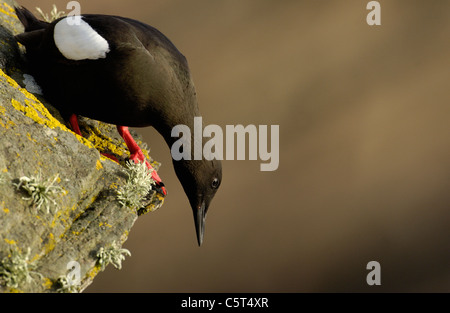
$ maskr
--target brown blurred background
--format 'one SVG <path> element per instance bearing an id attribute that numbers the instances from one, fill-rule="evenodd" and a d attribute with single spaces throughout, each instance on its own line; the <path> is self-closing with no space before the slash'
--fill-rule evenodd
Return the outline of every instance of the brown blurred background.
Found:
<path id="1" fill-rule="evenodd" d="M 259 172 L 259 161 L 223 161 L 224 181 L 209 210 L 204 246 L 197 246 L 192 215 L 186 198 L 172 168 L 169 150 L 154 129 L 138 129 L 152 149 L 152 156 L 163 163 L 160 172 L 169 192 L 165 205 L 159 211 L 139 217 L 125 245 L 132 253 L 119 272 L 111 266 L 97 277 L 87 292 L 225 292 L 450 291 L 450 13 L 450 1 L 380 0 L 382 26 L 368 26 L 366 20 L 368 0 L 337 1 L 201 0 L 167 0 L 81 1 L 82 13 L 100 13 L 126 16 L 140 20 L 158 28 L 171 39 L 189 60 L 199 96 L 200 109 L 207 123 L 224 126 L 228 124 L 280 125 L 280 166 L 276 172 Z M 366 283 L 367 263 L 373 260 L 380 262 L 382 287 L 369 287 Z M 52 0 L 44 1 L 20 0 L 21 4 L 29 8 L 39 6 L 48 12 L 54 2 L 62 10 L 68 1 Z"/>

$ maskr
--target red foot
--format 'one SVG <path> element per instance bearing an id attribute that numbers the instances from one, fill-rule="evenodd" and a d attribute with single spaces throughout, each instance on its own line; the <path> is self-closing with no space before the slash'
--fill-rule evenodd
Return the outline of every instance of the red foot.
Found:
<path id="1" fill-rule="evenodd" d="M 148 168 L 152 171 L 153 167 L 150 164 L 146 159 L 141 149 L 130 134 L 128 127 L 122 126 L 117 125 L 118 132 L 124 140 L 130 152 L 130 159 L 137 163 L 146 161 L 145 162 Z M 162 181 L 157 172 L 154 170 L 152 172 L 152 177 L 161 190 L 165 196 L 167 192 Z"/>

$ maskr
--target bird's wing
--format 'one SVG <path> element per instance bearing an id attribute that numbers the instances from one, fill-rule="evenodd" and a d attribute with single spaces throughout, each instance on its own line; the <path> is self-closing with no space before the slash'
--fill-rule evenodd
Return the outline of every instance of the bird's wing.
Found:
<path id="1" fill-rule="evenodd" d="M 137 40 L 152 54 L 154 49 L 161 49 L 166 51 L 181 64 L 188 67 L 186 58 L 184 56 L 167 37 L 154 27 L 139 21 L 133 19 L 117 16 L 111 16 L 95 14 L 86 14 L 82 16 L 87 23 L 88 23 L 102 36 L 111 43 L 122 47 L 128 43 L 135 45 Z"/>

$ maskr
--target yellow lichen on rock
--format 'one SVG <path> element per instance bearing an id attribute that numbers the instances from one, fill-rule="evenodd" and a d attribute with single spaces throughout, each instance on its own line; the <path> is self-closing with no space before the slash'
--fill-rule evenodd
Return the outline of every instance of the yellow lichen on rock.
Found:
<path id="1" fill-rule="evenodd" d="M 20 27 L 17 16 L 13 7 L 12 7 L 7 3 L 2 1 L 1 3 L 0 1 L 0 22 L 2 23 L 6 23 L 8 27 L 14 30 L 14 32 L 18 33 L 18 31 L 17 27 Z"/>
<path id="2" fill-rule="evenodd" d="M 48 240 L 47 243 L 44 248 L 45 252 L 45 254 L 47 254 L 54 249 L 56 245 L 56 241 L 53 233 L 50 233 L 47 239 Z"/>
<path id="3" fill-rule="evenodd" d="M 104 139 L 105 135 L 101 132 L 101 130 L 89 128 L 88 133 L 87 140 L 92 143 L 95 147 L 97 149 L 102 152 L 108 152 L 117 156 L 125 156 L 123 155 L 127 153 L 126 145 L 125 147 L 118 146 L 118 145 L 114 143 L 112 139 L 108 137 Z"/>
<path id="4" fill-rule="evenodd" d="M 17 18 L 17 16 L 13 7 L 12 7 L 8 4 L 4 2 L 0 2 L 0 12 L 14 18 Z"/>
<path id="5" fill-rule="evenodd" d="M 15 245 L 18 243 L 14 240 L 12 240 L 5 238 L 4 237 L 4 241 L 8 244 L 11 245 Z"/>
<path id="6" fill-rule="evenodd" d="M 32 94 L 28 92 L 25 88 L 21 88 L 18 83 L 6 74 L 0 69 L 0 77 L 4 79 L 10 86 L 22 93 L 25 99 L 23 100 L 24 104 L 20 101 L 16 99 L 11 99 L 11 105 L 17 110 L 21 112 L 28 117 L 37 123 L 43 125 L 52 129 L 58 128 L 66 132 L 70 132 L 74 134 L 73 132 L 51 115 L 47 108 Z M 76 135 L 78 140 L 83 144 L 91 148 L 95 148 L 89 141 L 84 138 L 80 136 Z"/>

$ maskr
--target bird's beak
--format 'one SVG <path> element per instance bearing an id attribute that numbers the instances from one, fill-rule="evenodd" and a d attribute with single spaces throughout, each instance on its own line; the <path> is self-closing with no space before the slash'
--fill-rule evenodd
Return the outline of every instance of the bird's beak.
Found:
<path id="1" fill-rule="evenodd" d="M 206 201 L 202 201 L 200 205 L 194 210 L 194 219 L 197 237 L 199 247 L 200 246 L 202 245 L 204 233 L 205 225 L 206 212 L 207 208 L 205 202 Z"/>

